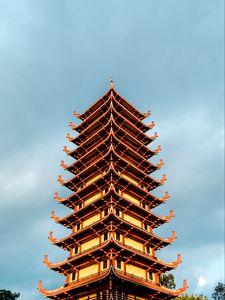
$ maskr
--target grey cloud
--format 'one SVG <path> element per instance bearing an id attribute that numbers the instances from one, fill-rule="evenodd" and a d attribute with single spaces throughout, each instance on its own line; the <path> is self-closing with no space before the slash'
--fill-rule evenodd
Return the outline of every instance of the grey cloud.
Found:
<path id="1" fill-rule="evenodd" d="M 0 151 L 1 238 L 4 242 L 0 249 L 2 275 L 0 281 L 1 287 L 21 292 L 21 299 L 41 299 L 36 290 L 37 279 L 42 278 L 48 288 L 55 288 L 63 282 L 62 278 L 42 266 L 43 253 L 48 253 L 52 261 L 60 260 L 65 254 L 49 244 L 47 238 L 48 230 L 52 229 L 57 237 L 67 233 L 49 219 L 49 212 L 54 209 L 59 216 L 65 215 L 68 211 L 54 202 L 53 192 L 65 193 L 56 182 L 57 174 L 67 175 L 59 167 L 59 160 L 66 159 L 62 146 L 73 147 L 66 142 L 65 135 L 69 130 L 67 123 L 73 119 L 72 110 L 84 111 L 108 89 L 110 75 L 114 77 L 116 89 L 141 111 L 152 110 L 152 115 L 147 121 L 155 120 L 159 138 L 152 147 L 160 143 L 163 149 L 156 159 L 163 158 L 166 164 L 156 177 L 163 173 L 168 174 L 168 182 L 158 193 L 168 190 L 172 196 L 168 203 L 155 211 L 163 215 L 175 208 L 175 220 L 155 232 L 167 237 L 173 229 L 177 230 L 178 238 L 174 245 L 162 250 L 159 255 L 171 262 L 180 251 L 183 255 L 183 263 L 175 273 L 179 287 L 182 277 L 189 277 L 189 293 L 198 291 L 196 276 L 203 276 L 207 282 L 203 292 L 210 296 L 215 283 L 223 280 L 221 273 L 216 270 L 223 264 L 223 200 L 223 96 L 223 1 L 188 0 L 152 1 L 143 0 L 138 2 L 122 1 L 81 1 L 21 0 L 17 1 L 1 0 L 0 5 L 0 127 L 1 146 Z M 208 270 L 205 261 L 210 261 Z"/>

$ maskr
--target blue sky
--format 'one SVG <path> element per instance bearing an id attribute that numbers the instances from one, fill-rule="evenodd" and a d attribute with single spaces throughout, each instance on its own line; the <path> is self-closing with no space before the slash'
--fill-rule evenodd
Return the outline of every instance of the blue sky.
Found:
<path id="1" fill-rule="evenodd" d="M 178 253 L 182 253 L 183 263 L 174 273 L 179 288 L 182 284 L 182 279 L 187 277 L 189 284 L 189 293 L 203 293 L 210 296 L 216 283 L 224 280 L 223 232 L 224 218 L 223 187 L 224 119 L 224 58 L 224 31 L 224 1 L 190 0 L 91 1 L 83 0 L 70 1 L 50 0 L 0 0 L 0 135 L 1 139 L 0 158 L 0 204 L 1 245 L 0 250 L 0 288 L 21 292 L 21 300 L 44 299 L 36 292 L 37 280 L 42 279 L 46 288 L 56 288 L 64 281 L 59 275 L 45 269 L 42 263 L 43 255 L 48 252 L 50 261 L 57 261 L 66 256 L 63 251 L 49 244 L 47 237 L 48 231 L 52 229 L 58 238 L 69 233 L 49 219 L 50 210 L 55 210 L 57 215 L 64 216 L 68 210 L 56 204 L 53 195 L 55 191 L 63 192 L 56 180 L 58 175 L 68 176 L 59 166 L 60 160 L 69 161 L 62 150 L 64 144 L 71 148 L 64 135 L 69 132 L 68 121 L 74 121 L 73 111 L 83 112 L 108 90 L 110 75 L 114 78 L 117 91 L 141 111 L 151 110 L 152 114 L 145 122 L 156 121 L 155 131 L 159 132 L 159 138 L 152 146 L 162 145 L 162 150 L 156 159 L 163 158 L 166 164 L 161 171 L 154 174 L 157 179 L 165 172 L 168 177 L 167 184 L 156 192 L 160 195 L 166 190 L 172 195 L 167 204 L 155 210 L 164 216 L 171 209 L 175 210 L 175 219 L 155 232 L 167 238 L 175 228 L 178 237 L 175 243 L 158 253 L 160 257 L 172 262 Z"/>

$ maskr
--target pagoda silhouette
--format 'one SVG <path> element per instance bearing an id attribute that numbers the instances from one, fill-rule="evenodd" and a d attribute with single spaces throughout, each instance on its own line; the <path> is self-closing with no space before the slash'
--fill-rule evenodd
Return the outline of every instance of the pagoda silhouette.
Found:
<path id="1" fill-rule="evenodd" d="M 182 262 L 179 254 L 175 262 L 167 262 L 157 258 L 156 251 L 172 243 L 177 238 L 174 230 L 169 238 L 162 238 L 154 234 L 153 230 L 169 221 L 174 215 L 172 209 L 167 216 L 159 216 L 151 211 L 155 207 L 166 202 L 169 197 L 168 191 L 161 198 L 152 194 L 153 190 L 163 185 L 166 180 L 166 174 L 159 181 L 153 178 L 152 173 L 163 166 L 163 159 L 155 165 L 148 160 L 161 150 L 160 145 L 154 150 L 146 146 L 157 138 L 157 132 L 149 136 L 145 133 L 154 127 L 154 121 L 147 125 L 142 122 L 151 112 L 141 113 L 116 92 L 112 79 L 109 91 L 82 114 L 73 113 L 81 122 L 78 126 L 70 122 L 70 127 L 79 133 L 75 138 L 67 133 L 67 139 L 78 147 L 70 151 L 65 145 L 64 152 L 75 160 L 72 164 L 68 165 L 61 161 L 62 168 L 72 173 L 72 178 L 68 180 L 58 177 L 58 183 L 72 191 L 70 196 L 62 198 L 56 192 L 54 196 L 58 203 L 65 205 L 73 211 L 65 217 L 57 217 L 53 211 L 50 215 L 54 221 L 70 229 L 71 234 L 61 239 L 54 238 L 52 231 L 48 234 L 50 242 L 68 252 L 68 258 L 59 262 L 50 262 L 45 254 L 44 263 L 48 268 L 65 276 L 65 285 L 54 290 L 48 290 L 42 286 L 42 281 L 38 282 L 38 288 L 41 294 L 49 298 L 59 300 L 71 299 L 82 300 L 91 300 L 124 299 L 133 300 L 170 299 L 178 296 L 187 290 L 187 283 L 185 279 L 182 287 L 177 290 L 168 288 L 160 284 L 160 275 L 177 267 Z"/>

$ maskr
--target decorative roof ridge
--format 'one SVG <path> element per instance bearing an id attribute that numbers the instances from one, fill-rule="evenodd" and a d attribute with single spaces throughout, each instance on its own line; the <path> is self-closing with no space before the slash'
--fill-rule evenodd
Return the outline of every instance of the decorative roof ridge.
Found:
<path id="1" fill-rule="evenodd" d="M 106 241 L 101 243 L 100 245 L 95 245 L 97 246 L 92 247 L 74 255 L 56 263 L 50 262 L 48 259 L 48 254 L 44 255 L 43 263 L 47 266 L 47 268 L 51 269 L 52 268 L 59 267 L 65 264 L 65 263 L 69 263 L 74 260 L 78 257 L 80 257 L 84 255 L 87 255 L 88 253 L 93 251 L 99 248 L 101 248 L 107 246 L 109 243 L 110 245 L 111 240 L 110 239 Z"/>
<path id="2" fill-rule="evenodd" d="M 113 115 L 111 113 L 110 118 L 111 119 L 113 124 L 115 125 L 121 130 L 127 134 L 125 135 L 129 135 L 129 136 L 140 144 L 144 146 L 145 146 L 144 144 L 135 137 L 136 136 L 126 131 L 125 130 L 124 128 L 119 125 L 118 124 Z M 143 134 L 146 138 L 151 139 L 150 137 L 143 133 Z"/>
<path id="3" fill-rule="evenodd" d="M 121 159 L 121 160 L 125 162 L 132 167 L 142 174 L 143 174 L 144 178 L 149 178 L 153 181 L 162 184 L 160 185 L 164 184 L 167 179 L 166 175 L 164 174 L 163 174 L 161 179 L 159 180 L 156 179 L 152 177 L 148 174 L 147 174 L 143 171 L 139 169 L 135 166 L 131 164 L 124 159 L 118 154 L 116 152 L 114 148 L 112 147 L 111 151 L 115 154 L 114 155 Z M 117 170 L 116 172 L 118 173 Z"/>
<path id="4" fill-rule="evenodd" d="M 161 263 L 165 264 L 166 266 L 170 266 L 175 268 L 182 263 L 182 258 L 181 254 L 177 254 L 177 258 L 176 261 L 172 262 L 167 262 L 158 258 L 156 260 L 160 262 Z"/>
<path id="5" fill-rule="evenodd" d="M 155 150 L 152 150 L 145 145 L 139 141 L 133 136 L 127 132 L 125 133 L 128 135 L 133 139 L 139 144 L 147 150 L 153 152 L 155 153 L 153 154 L 157 154 L 161 151 L 161 147 L 159 144 Z M 86 143 L 94 137 L 92 136 L 91 136 L 82 143 L 78 145 L 78 147 L 72 150 L 70 150 L 66 147 L 68 146 L 64 146 L 63 151 L 67 153 L 67 155 L 70 155 L 80 147 L 84 147 L 85 142 Z M 116 127 L 123 131 L 124 131 L 124 129 L 118 126 L 114 119 L 111 120 L 112 116 L 110 116 L 110 118 L 108 122 L 101 128 L 97 131 L 96 130 L 95 135 L 99 133 L 101 131 L 105 129 L 109 124 L 112 121 Z M 119 141 L 121 144 L 121 140 L 120 142 L 116 137 L 117 141 Z M 89 151 L 90 152 L 92 149 Z M 114 136 L 115 138 L 115 135 Z"/>
<path id="6" fill-rule="evenodd" d="M 117 104 L 122 107 L 130 114 L 140 122 L 143 126 L 148 127 L 151 129 L 148 124 L 147 126 L 144 122 L 141 121 L 143 120 L 141 120 L 131 112 L 117 100 L 113 94 L 113 99 L 116 103 Z M 150 116 L 150 112 L 149 110 L 149 115 L 147 116 Z M 145 115 L 144 113 L 143 115 Z"/>
<path id="7" fill-rule="evenodd" d="M 155 124 L 153 120 L 152 123 L 148 125 L 147 125 L 143 122 L 136 116 L 131 112 L 117 100 L 114 96 L 112 90 L 109 96 L 109 97 L 106 102 L 102 103 L 97 109 L 97 110 L 92 113 L 86 118 L 82 121 L 85 122 L 90 118 L 92 117 L 94 113 L 100 109 L 110 101 L 111 103 L 112 101 L 112 100 L 119 106 L 121 107 L 136 119 L 137 119 L 138 122 L 147 129 L 152 129 Z M 69 122 L 69 126 L 73 129 L 77 130 L 79 133 L 79 127 L 81 127 L 83 123 L 79 124 L 81 125 L 76 125 L 71 122 Z M 96 121 L 92 122 L 84 129 L 86 129 L 87 128 L 95 122 Z M 108 110 L 105 111 L 108 112 Z"/>
<path id="8" fill-rule="evenodd" d="M 86 156 L 90 154 L 92 152 L 96 150 L 96 148 L 92 148 L 82 156 L 77 159 L 78 160 L 69 165 L 65 164 L 63 160 L 61 161 L 60 165 L 65 169 L 66 169 L 73 166 Z M 160 159 L 158 164 L 155 164 L 146 159 L 146 163 L 147 162 L 154 167 L 155 167 L 158 169 L 160 169 L 164 164 L 163 160 L 161 159 Z M 124 144 L 123 142 L 119 141 L 117 137 L 113 134 L 113 138 L 115 138 L 119 143 L 123 143 L 123 145 L 131 151 L 136 155 L 142 158 L 142 156 L 138 153 L 133 150 L 135 149 L 133 149 L 127 145 Z M 112 134 L 112 130 L 111 130 L 109 135 L 101 142 L 96 146 L 98 147 L 105 143 L 109 140 L 111 136 L 110 134 Z M 161 147 L 159 146 L 154 150 L 149 150 L 151 149 L 146 147 L 147 150 L 157 153 L 161 150 Z"/>
<path id="9" fill-rule="evenodd" d="M 69 138 L 69 141 L 71 141 L 78 137 L 83 134 L 85 134 L 85 130 L 86 131 L 92 126 L 96 123 L 108 113 L 109 113 L 112 108 L 112 104 L 110 100 L 110 104 L 107 110 L 101 115 L 91 123 L 81 132 L 78 133 L 80 134 L 76 137 L 71 139 L 71 140 Z M 67 135 L 66 138 L 68 138 Z"/>
<path id="10" fill-rule="evenodd" d="M 143 171 L 137 168 L 135 165 L 131 164 L 128 162 L 122 157 L 117 153 L 112 144 L 110 144 L 108 151 L 96 161 L 93 163 L 96 164 L 101 161 L 105 159 L 110 153 L 111 152 L 119 159 L 126 163 L 132 168 L 136 170 L 143 175 L 143 178 L 149 178 L 153 181 L 159 183 L 160 185 L 164 184 L 167 179 L 165 174 L 163 174 L 161 179 L 159 180 L 156 179 L 151 176 Z M 87 170 L 93 167 L 93 164 L 92 164 L 83 169 L 72 177 L 66 181 L 63 180 L 60 174 L 58 177 L 58 182 L 59 182 L 63 185 L 64 185 L 72 181 L 77 177 L 80 176 L 86 172 L 87 172 Z"/>
<path id="11" fill-rule="evenodd" d="M 58 179 L 57 180 L 60 184 L 64 186 L 65 185 L 68 183 L 69 183 L 76 177 L 78 176 L 76 175 L 72 177 L 72 178 L 65 181 L 66 180 L 63 180 L 61 175 L 58 175 Z M 109 172 L 112 168 L 117 174 L 117 172 L 114 167 L 113 164 L 114 163 L 109 163 L 109 167 L 107 171 L 106 170 L 102 177 L 106 175 L 108 175 Z M 90 183 L 90 185 L 97 181 L 98 179 L 102 179 L 100 178 L 99 178 L 94 181 Z M 85 188 L 87 186 L 87 184 L 86 186 L 83 187 Z M 81 191 L 83 189 L 82 187 Z M 81 172 L 83 172 L 82 170 Z M 88 187 L 89 185 L 88 183 Z"/>
<path id="12" fill-rule="evenodd" d="M 170 210 L 170 214 L 167 216 L 163 217 L 156 214 L 151 211 L 147 212 L 150 214 L 162 220 L 166 220 L 167 221 L 171 219 L 174 215 L 175 214 L 171 213 L 175 211 L 171 210 Z M 112 187 L 111 188 L 119 198 L 121 198 L 125 199 L 125 200 L 130 202 L 129 200 L 123 197 L 123 195 L 118 194 L 113 184 L 111 184 Z M 143 210 L 146 210 L 143 207 L 139 206 L 135 203 L 132 202 L 132 204 Z M 159 198 L 158 198 L 154 196 L 157 199 L 161 199 Z"/>
<path id="13" fill-rule="evenodd" d="M 153 196 L 150 192 L 146 192 L 146 191 L 142 189 L 142 191 L 143 191 L 148 195 L 149 195 L 157 200 L 164 202 L 166 202 L 170 197 L 170 196 L 168 192 L 169 191 L 166 191 L 164 196 L 162 197 Z M 75 193 L 65 198 L 59 197 L 57 192 L 54 193 L 54 198 L 57 202 L 62 204 L 65 201 L 69 199 L 77 193 Z M 79 190 L 78 194 L 80 192 Z M 117 172 L 116 174 L 118 175 Z M 125 178 L 124 179 L 125 181 Z"/>
<path id="14" fill-rule="evenodd" d="M 161 147 L 159 144 L 158 147 L 154 150 L 152 150 L 142 143 L 129 133 L 127 132 L 126 131 L 126 135 L 128 135 L 132 138 L 130 139 L 134 139 L 139 144 L 143 147 L 150 151 L 155 152 L 156 155 L 161 149 Z M 112 121 L 113 121 L 113 122 L 117 127 L 118 128 L 122 130 L 123 132 L 124 130 L 124 129 L 118 125 L 116 121 L 115 122 L 114 117 Z M 121 143 L 121 141 L 119 141 L 116 137 L 116 139 Z"/>
<path id="15" fill-rule="evenodd" d="M 38 282 L 38 286 L 37 288 L 41 294 L 47 297 L 50 296 L 55 296 L 58 294 L 65 292 L 67 292 L 75 288 L 79 283 L 79 287 L 86 284 L 86 283 L 91 281 L 92 282 L 99 281 L 97 280 L 102 279 L 108 276 L 108 275 L 111 271 L 111 266 L 110 268 L 100 273 L 99 276 L 89 278 L 83 278 L 77 281 L 75 281 L 71 284 L 67 286 L 62 286 L 58 288 L 53 290 L 49 290 L 45 288 L 43 288 L 42 284 L 42 280 L 39 280 Z"/>
<path id="16" fill-rule="evenodd" d="M 113 104 L 113 102 L 109 97 L 110 104 L 107 110 L 100 116 L 86 127 L 83 132 L 79 132 L 81 133 L 77 136 L 79 137 L 81 134 L 85 134 L 85 130 L 86 131 L 92 126 L 96 123 L 108 113 L 109 113 L 110 110 L 112 110 L 119 116 L 120 116 L 128 123 L 133 127 L 135 127 L 136 130 L 141 130 L 138 127 L 131 122 L 125 117 L 117 111 Z M 143 132 L 142 132 L 146 137 L 150 138 L 152 137 L 147 135 Z M 73 139 L 69 139 L 69 141 L 71 141 L 76 138 L 71 138 Z M 116 98 L 115 100 L 114 98 L 113 100 L 117 102 Z M 120 105 L 122 105 L 119 102 L 117 103 Z M 141 124 L 145 125 L 144 123 Z M 66 137 L 68 138 L 67 135 Z"/>
<path id="17" fill-rule="evenodd" d="M 113 83 L 113 87 L 112 89 L 110 85 L 110 89 L 100 98 L 93 103 L 86 111 L 81 114 L 77 114 L 78 116 L 81 120 L 85 120 L 85 118 L 89 117 L 92 113 L 85 117 L 85 113 L 86 114 L 98 104 L 98 102 L 103 101 L 104 97 L 115 96 L 113 97 L 117 96 L 121 99 L 120 100 L 125 102 L 127 106 L 131 109 L 131 114 L 132 112 L 132 110 L 137 112 L 138 115 L 139 113 L 140 119 L 144 119 L 146 117 L 150 115 L 150 114 L 149 110 L 147 113 L 141 113 L 135 106 L 130 103 L 116 91 Z M 97 108 L 98 109 L 102 104 Z"/>
<path id="18" fill-rule="evenodd" d="M 107 99 L 106 100 L 106 101 L 101 104 L 97 109 L 107 102 L 108 101 L 111 94 L 111 90 L 109 89 L 103 96 L 98 99 L 88 108 L 84 112 L 80 114 L 79 118 L 83 121 L 88 117 L 91 115 L 91 114 L 86 117 L 85 116 L 85 115 L 91 108 L 95 108 L 94 107 L 98 102 L 103 101 L 104 98 L 107 97 L 109 98 Z"/>
<path id="19" fill-rule="evenodd" d="M 147 163 L 153 167 L 157 168 L 155 169 L 157 170 L 161 169 L 161 168 L 164 164 L 163 159 L 161 159 L 160 158 L 159 163 L 155 164 L 147 160 L 145 161 L 149 162 Z M 61 160 L 60 162 L 60 166 L 65 170 L 67 170 L 72 167 L 77 163 L 80 161 L 76 161 L 72 163 L 69 165 L 65 164 L 64 160 Z M 101 143 L 103 143 L 108 139 L 111 137 L 109 136 Z M 91 152 L 87 152 L 82 158 L 89 153 Z M 86 167 L 85 170 L 87 170 L 89 166 L 84 166 Z M 140 155 L 135 152 L 136 155 L 140 156 Z M 81 172 L 77 173 L 75 174 L 77 175 L 81 174 L 79 173 Z M 91 149 L 91 151 L 93 151 L 96 149 Z M 130 147 L 129 149 L 132 151 L 133 151 Z M 136 165 L 132 164 L 130 165 L 134 166 Z"/>
<path id="20" fill-rule="evenodd" d="M 73 211 L 73 212 L 63 217 L 60 217 L 56 216 L 54 211 L 51 211 L 51 218 L 57 223 L 58 223 L 75 214 L 76 214 L 77 211 Z M 85 206 L 83 206 L 83 207 L 79 209 L 79 212 L 85 208 L 89 206 L 95 202 L 99 200 L 99 198 L 103 198 L 107 196 L 110 192 L 111 189 L 112 191 L 111 185 L 111 183 L 109 189 L 104 195 L 103 195 L 100 197 L 94 200 Z M 68 197 L 63 199 L 62 201 L 68 200 L 67 199 L 72 196 L 70 196 Z"/>
<path id="21" fill-rule="evenodd" d="M 140 227 L 114 214 L 113 214 L 116 219 L 120 221 L 123 220 L 123 222 L 129 224 L 129 225 L 131 224 L 133 228 L 135 228 L 142 231 L 143 232 L 148 234 L 149 235 L 150 235 L 155 238 L 162 241 L 163 242 L 170 243 L 174 242 L 174 241 L 176 238 L 176 231 L 172 231 L 171 236 L 168 238 L 162 238 L 156 235 L 152 232 L 147 231 Z"/>
<path id="22" fill-rule="evenodd" d="M 158 236 L 151 232 L 147 231 L 124 219 L 116 215 L 113 210 L 113 208 L 111 205 L 108 215 L 103 217 L 101 220 L 97 220 L 96 222 L 92 223 L 92 227 L 96 224 L 100 222 L 102 222 L 106 220 L 112 216 L 117 220 L 120 222 L 123 221 L 123 223 L 130 225 L 132 225 L 132 227 L 142 232 L 159 240 L 163 242 L 170 243 L 172 243 L 176 238 L 176 231 L 172 231 L 172 233 L 171 237 L 167 238 L 162 238 Z M 58 238 L 53 237 L 53 232 L 51 231 L 49 231 L 48 240 L 53 244 L 64 243 L 64 241 L 73 236 L 86 230 L 90 226 L 86 226 L 78 231 L 73 233 L 72 234 L 61 239 L 56 239 Z"/>
<path id="23" fill-rule="evenodd" d="M 95 134 L 93 134 L 83 142 L 81 144 L 77 144 L 76 140 L 82 133 L 72 140 L 74 140 L 74 144 L 75 143 L 79 146 L 84 144 L 84 143 L 92 138 L 93 138 L 93 136 L 97 134 L 104 129 L 110 124 L 111 121 L 112 123 L 112 116 L 111 113 L 107 123 L 98 130 L 93 133 Z"/>
<path id="24" fill-rule="evenodd" d="M 99 110 L 103 108 L 103 106 L 106 106 L 108 102 L 110 102 L 112 98 L 112 93 L 111 95 L 112 91 L 110 94 L 108 90 L 109 96 L 108 94 L 108 99 L 100 105 L 97 109 L 97 110 L 94 111 L 88 116 L 83 120 L 82 119 L 82 123 L 77 126 L 76 127 L 75 129 L 79 130 L 79 127 L 81 127 L 83 123 L 87 122 L 88 120 L 92 118 L 94 113 L 95 113 Z M 91 123 L 92 125 L 92 122 Z"/>
<path id="25" fill-rule="evenodd" d="M 134 124 L 130 121 L 124 116 L 122 114 L 118 112 L 116 108 L 112 105 L 112 110 L 119 116 L 124 120 L 132 126 L 130 127 L 134 127 L 137 131 L 141 131 L 142 134 L 144 135 L 148 138 L 152 139 L 152 136 L 150 136 L 143 132 Z M 157 134 L 156 132 L 154 136 L 155 137 L 154 139 L 157 137 L 158 137 L 158 134 L 155 138 L 156 133 Z"/>
<path id="26" fill-rule="evenodd" d="M 174 210 L 170 210 L 170 213 L 166 216 L 165 216 L 161 218 L 168 222 L 170 220 L 173 218 L 174 218 Z"/>
<path id="27" fill-rule="evenodd" d="M 174 267 L 174 268 L 178 266 L 180 263 L 181 265 L 182 259 L 180 254 L 177 254 L 177 260 L 173 262 L 167 262 L 156 257 L 146 253 L 146 252 L 136 249 L 133 247 L 131 247 L 132 249 L 133 250 L 139 253 L 140 251 L 141 255 L 144 254 L 153 260 L 153 261 L 161 263 L 166 266 L 170 267 Z M 122 246 L 127 249 L 130 249 L 128 248 L 126 247 L 130 245 L 126 245 L 126 243 L 117 241 L 113 236 L 113 240 L 117 245 Z"/>
<path id="28" fill-rule="evenodd" d="M 159 197 L 152 195 L 149 191 L 147 194 L 151 196 L 151 197 L 163 202 L 167 201 L 168 199 L 169 198 L 170 198 L 168 191 L 166 191 L 164 196 L 163 197 Z M 118 194 L 116 191 L 113 183 L 111 183 L 110 186 L 110 188 L 114 190 L 115 194 L 120 197 L 125 199 L 125 200 L 129 201 L 129 200 L 124 198 L 123 196 Z M 152 211 L 151 213 L 153 214 Z M 133 202 L 132 204 L 134 204 Z M 170 213 L 171 215 L 171 212 Z"/>
<path id="29" fill-rule="evenodd" d="M 144 211 L 146 211 L 143 207 L 139 206 L 136 204 L 123 197 L 123 195 L 118 194 L 113 183 L 110 183 L 108 191 L 103 195 L 84 206 L 77 211 L 74 211 L 67 215 L 63 217 L 60 217 L 56 216 L 54 211 L 51 212 L 51 218 L 57 223 L 59 223 L 70 217 L 78 212 L 85 209 L 90 206 L 96 202 L 101 198 L 103 199 L 109 196 L 110 195 L 112 191 L 118 198 L 121 198 L 131 203 L 135 206 Z M 169 215 L 163 217 L 156 214 L 151 211 L 148 211 L 148 213 L 155 217 L 167 222 L 174 216 L 173 211 L 174 210 L 171 210 Z M 157 197 L 152 195 L 155 199 L 159 200 L 160 198 Z M 163 202 L 165 201 L 160 200 Z"/>
<path id="30" fill-rule="evenodd" d="M 89 154 L 93 151 L 95 151 L 95 149 L 104 143 L 109 139 L 110 139 L 110 135 L 108 135 L 105 139 L 100 142 L 96 147 L 92 148 L 87 152 L 83 155 L 77 159 L 78 160 L 73 163 L 75 163 L 79 161 L 79 160 L 84 158 L 85 156 Z M 77 150 L 80 146 L 71 151 L 71 153 L 72 153 Z"/>
<path id="31" fill-rule="evenodd" d="M 91 164 L 92 165 L 88 165 L 84 170 L 83 168 L 80 172 L 76 174 L 71 178 L 64 182 L 64 184 L 69 182 L 74 179 L 78 176 L 79 176 L 83 173 L 84 173 L 89 169 L 94 166 Z M 110 144 L 109 149 L 103 156 L 101 156 L 96 162 L 95 160 L 95 164 L 99 162 L 103 159 L 112 151 L 111 146 Z"/>
<path id="32" fill-rule="evenodd" d="M 115 134 L 118 134 L 116 132 L 114 135 L 114 131 L 113 133 L 113 136 L 116 140 L 118 143 L 122 143 L 122 144 L 133 152 L 137 154 L 140 158 L 141 156 L 139 153 L 135 152 L 135 150 L 128 145 L 123 143 L 123 142 L 120 141 Z M 157 153 L 161 150 L 161 146 L 160 145 L 158 146 L 157 147 L 155 150 L 151 150 L 151 149 L 142 144 L 141 146 L 145 148 L 147 150 L 156 154 L 159 154 Z"/>
<path id="33" fill-rule="evenodd" d="M 141 113 L 135 106 L 130 103 L 123 97 L 114 89 L 113 88 L 114 95 L 113 93 L 114 98 L 115 96 L 119 96 L 120 99 L 125 102 L 128 106 L 129 107 L 138 112 L 140 116 L 141 114 L 142 118 L 143 120 L 146 116 L 145 117 L 146 113 Z M 149 113 L 148 117 L 150 115 Z"/>
<path id="34" fill-rule="evenodd" d="M 49 240 L 52 244 L 56 244 L 62 242 L 63 244 L 63 241 L 68 239 L 68 238 L 84 231 L 88 228 L 90 227 L 88 226 L 87 226 L 83 228 L 78 231 L 74 232 L 71 234 L 67 236 L 60 239 L 58 239 L 54 237 L 53 238 L 53 233 L 54 232 L 50 231 L 49 232 L 48 238 Z M 105 216 L 101 219 L 101 222 L 106 220 L 111 217 L 109 216 L 112 215 L 114 216 L 114 214 L 110 212 L 107 216 Z M 92 226 L 93 226 L 98 223 L 100 222 L 100 220 L 98 220 L 93 223 L 92 222 Z"/>
<path id="35" fill-rule="evenodd" d="M 64 198 L 59 197 L 57 192 L 54 193 L 54 198 L 57 202 L 62 204 L 63 202 L 67 200 L 73 196 L 74 196 L 75 193 L 71 195 Z M 59 218 L 59 222 L 61 219 L 63 219 L 56 216 L 53 217 L 53 214 L 52 217 L 54 220 L 55 218 L 57 223 L 58 221 L 57 219 Z M 106 194 L 105 192 L 105 195 L 102 196 L 105 197 L 109 192 L 109 190 Z M 99 199 L 94 200 L 96 201 Z M 82 209 L 85 207 L 81 208 Z"/>
<path id="36" fill-rule="evenodd" d="M 174 290 L 167 288 L 161 285 L 157 285 L 150 281 L 147 281 L 141 278 L 139 279 L 135 276 L 129 276 L 129 274 L 123 272 L 115 269 L 113 269 L 113 273 L 118 277 L 122 279 L 124 279 L 124 277 L 128 277 L 129 280 L 133 280 L 134 282 L 139 281 L 140 284 L 144 286 L 150 286 L 151 288 L 160 292 L 164 292 L 168 294 L 170 294 L 174 296 L 178 296 L 186 291 L 187 287 L 188 289 L 187 281 L 185 278 L 183 281 L 183 287 L 179 288 L 181 289 Z M 124 275 L 126 276 L 123 276 Z"/>
<path id="37" fill-rule="evenodd" d="M 66 155 L 69 155 L 74 152 L 77 148 L 83 146 L 88 141 L 92 139 L 94 135 L 96 135 L 100 132 L 104 130 L 108 125 L 109 127 L 109 125 L 112 120 L 111 119 L 111 115 L 108 121 L 105 125 L 95 132 L 95 134 L 90 136 L 90 137 L 85 140 L 80 144 L 79 143 L 78 147 L 72 150 L 68 150 L 67 146 L 64 146 L 63 151 L 64 151 L 68 154 Z"/>

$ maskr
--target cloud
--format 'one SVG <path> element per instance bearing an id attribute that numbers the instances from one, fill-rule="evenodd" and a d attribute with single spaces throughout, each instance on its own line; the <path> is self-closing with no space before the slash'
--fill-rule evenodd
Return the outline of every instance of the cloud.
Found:
<path id="1" fill-rule="evenodd" d="M 0 249 L 0 257 L 11 257 L 10 261 L 1 259 L 1 286 L 20 292 L 25 299 L 41 299 L 36 290 L 37 279 L 42 278 L 45 283 L 57 288 L 58 274 L 46 270 L 42 265 L 43 253 L 49 253 L 51 261 L 58 261 L 60 250 L 48 244 L 47 235 L 51 228 L 57 238 L 68 234 L 49 219 L 49 212 L 55 209 L 58 216 L 66 215 L 67 211 L 53 200 L 53 192 L 64 193 L 57 183 L 57 175 L 62 174 L 64 179 L 68 176 L 59 167 L 60 159 L 68 160 L 62 150 L 66 142 L 64 137 L 68 130 L 66 124 L 72 120 L 72 110 L 82 112 L 107 90 L 110 76 L 114 77 L 116 89 L 141 111 L 152 110 L 150 119 L 155 121 L 163 151 L 155 159 L 163 158 L 165 162 L 162 172 L 168 174 L 168 181 L 162 189 L 168 190 L 172 197 L 164 207 L 159 207 L 160 212 L 175 209 L 175 219 L 162 228 L 165 237 L 170 235 L 171 230 L 178 230 L 177 242 L 158 253 L 167 261 L 173 261 L 180 251 L 184 263 L 176 270 L 178 286 L 182 285 L 181 279 L 187 277 L 189 284 L 189 293 L 202 289 L 198 284 L 200 277 L 200 286 L 205 279 L 204 293 L 210 295 L 213 285 L 222 279 L 223 251 L 223 177 L 223 98 L 223 32 L 222 1 L 185 1 L 173 0 L 167 5 L 162 1 L 143 0 L 131 5 L 129 0 L 120 1 L 116 0 L 107 4 L 100 0 L 95 3 L 80 1 L 37 1 L 21 0 L 17 3 L 1 0 L 0 5 L 0 105 L 0 133 L 2 146 L 0 150 L 0 193 L 1 203 L 0 218 L 1 238 L 4 242 Z M 67 145 L 71 150 L 73 145 Z"/>
<path id="2" fill-rule="evenodd" d="M 27 170 L 23 170 L 19 171 L 22 173 L 18 174 L 12 174 L 7 177 L 6 176 L 5 171 L 4 173 L 4 177 L 2 174 L 0 179 L 2 183 L 2 193 L 13 193 L 15 190 L 18 198 L 19 198 L 30 192 L 36 188 L 38 179 L 37 178 L 37 173 L 36 175 L 34 171 L 32 168 Z"/>
<path id="3" fill-rule="evenodd" d="M 202 288 L 203 287 L 205 286 L 207 282 L 206 281 L 204 277 L 203 276 L 199 276 L 198 279 L 198 284 L 197 282 L 198 287 Z"/>

